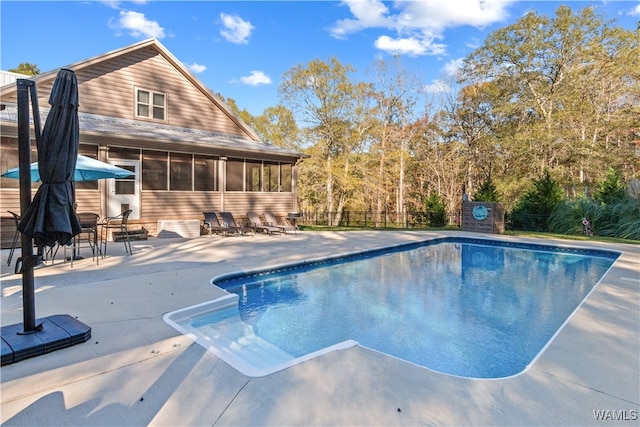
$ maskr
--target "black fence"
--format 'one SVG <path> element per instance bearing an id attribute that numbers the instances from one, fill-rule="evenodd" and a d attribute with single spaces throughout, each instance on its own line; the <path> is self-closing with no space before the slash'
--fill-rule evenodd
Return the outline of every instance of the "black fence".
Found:
<path id="1" fill-rule="evenodd" d="M 547 226 L 550 215 L 536 214 L 530 214 L 507 214 L 505 218 L 505 228 L 511 230 L 529 231 L 544 232 L 548 231 L 548 226 Z"/>
<path id="2" fill-rule="evenodd" d="M 344 211 L 340 216 L 339 221 L 336 221 L 336 214 L 329 212 L 302 212 L 297 221 L 298 225 L 337 227 L 388 228 L 399 228 L 403 229 L 422 228 L 460 227 L 460 213 L 445 216 L 440 212 L 430 212 L 426 211 L 416 212 L 396 212 L 386 211 L 382 212 L 362 211 Z M 533 231 L 542 232 L 548 231 L 547 224 L 549 215 L 527 214 L 507 214 L 505 218 L 505 228 L 511 230 Z"/>
<path id="3" fill-rule="evenodd" d="M 300 225 L 339 227 L 388 228 L 400 228 L 407 229 L 411 228 L 444 227 L 447 225 L 455 226 L 459 226 L 459 222 L 455 222 L 455 218 L 459 218 L 459 215 L 453 215 L 454 221 L 447 223 L 445 216 L 438 212 L 398 212 L 344 211 L 336 221 L 336 213 L 326 212 L 302 212 L 297 222 Z"/>

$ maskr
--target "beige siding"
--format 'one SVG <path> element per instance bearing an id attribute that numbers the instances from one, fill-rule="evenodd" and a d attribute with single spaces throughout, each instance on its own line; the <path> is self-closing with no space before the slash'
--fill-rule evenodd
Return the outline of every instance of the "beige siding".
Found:
<path id="1" fill-rule="evenodd" d="M 227 113 L 212 102 L 210 98 L 191 82 L 153 46 L 147 46 L 110 59 L 106 61 L 98 61 L 75 71 L 78 79 L 80 104 L 79 111 L 87 113 L 127 119 L 135 119 L 134 104 L 135 87 L 167 94 L 167 121 L 161 123 L 169 125 L 251 137 L 232 120 Z M 37 90 L 40 108 L 49 108 L 48 100 L 56 76 L 37 81 Z M 11 90 L 2 96 L 4 102 L 16 102 L 16 92 Z M 152 120 L 136 119 L 153 123 L 159 123 Z"/>
<path id="2" fill-rule="evenodd" d="M 91 212 L 100 213 L 100 196 L 98 190 L 76 190 L 76 200 L 79 212 Z M 0 212 L 5 213 L 10 210 L 20 214 L 20 191 L 17 189 L 2 189 L 0 201 Z M 32 200 L 37 190 L 37 185 L 32 184 Z"/>
<path id="3" fill-rule="evenodd" d="M 272 212 L 278 215 L 285 215 L 292 210 L 292 193 L 275 193 L 231 192 L 225 194 L 225 201 L 224 210 L 229 211 L 240 217 L 246 217 L 247 212 L 256 212 L 261 216 L 266 211 Z"/>
<path id="4" fill-rule="evenodd" d="M 20 192 L 18 188 L 6 189 L 3 188 L 1 192 L 0 203 L 0 212 L 4 216 L 5 214 L 11 216 L 6 211 L 12 211 L 20 215 Z M 32 194 L 35 195 L 35 189 Z"/>
<path id="5" fill-rule="evenodd" d="M 141 192 L 141 216 L 147 220 L 170 219 L 199 219 L 203 217 L 201 212 L 208 211 L 220 211 L 220 193 L 216 192 L 207 193 L 203 192 L 190 192 L 164 191 L 160 192 L 148 191 Z"/>
<path id="6" fill-rule="evenodd" d="M 229 211 L 240 217 L 246 217 L 247 212 L 256 212 L 261 215 L 265 210 L 281 215 L 285 215 L 292 210 L 292 198 L 291 193 L 249 193 L 241 192 L 225 193 L 224 209 L 220 203 L 220 193 L 216 192 L 210 193 L 165 191 L 161 192 L 143 191 L 141 201 L 142 209 L 141 216 L 147 220 L 154 219 L 201 219 L 203 211 Z M 172 208 L 167 209 L 168 205 Z"/>
<path id="7" fill-rule="evenodd" d="M 99 190 L 76 190 L 76 194 L 77 212 L 92 212 L 97 214 L 101 217 L 103 216 L 102 214 L 100 198 L 101 198 Z"/>
<path id="8" fill-rule="evenodd" d="M 80 111 L 127 119 L 134 119 L 134 101 L 135 87 L 166 94 L 167 98 L 167 122 L 161 122 L 169 125 L 199 129 L 237 135 L 246 135 L 223 111 L 215 106 L 198 88 L 194 86 L 170 63 L 152 47 L 147 47 L 116 58 L 81 69 L 77 72 L 80 94 Z"/>

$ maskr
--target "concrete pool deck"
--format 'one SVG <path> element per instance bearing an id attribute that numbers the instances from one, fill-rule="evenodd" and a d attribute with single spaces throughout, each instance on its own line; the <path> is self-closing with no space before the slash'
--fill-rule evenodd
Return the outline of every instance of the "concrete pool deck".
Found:
<path id="1" fill-rule="evenodd" d="M 640 425 L 640 245 L 524 238 L 458 232 L 390 231 L 356 231 L 352 232 L 302 232 L 297 235 L 226 238 L 204 236 L 193 239 L 155 239 L 133 242 L 134 256 L 125 255 L 122 243 L 109 246 L 110 255 L 97 266 L 91 259 L 40 267 L 35 270 L 36 317 L 67 313 L 92 327 L 92 338 L 84 343 L 1 367 L 1 425 L 98 425 L 121 426 L 156 425 L 633 425 Z M 161 320 L 165 313 L 219 297 L 224 293 L 208 283 L 214 275 L 433 238 L 452 235 L 614 250 L 624 253 L 531 368 L 518 376 L 495 380 L 474 380 L 443 375 L 359 346 L 329 353 L 265 377 L 247 378 Z M 21 278 L 5 265 L 9 250 L 2 250 L 1 325 L 22 323 Z"/>

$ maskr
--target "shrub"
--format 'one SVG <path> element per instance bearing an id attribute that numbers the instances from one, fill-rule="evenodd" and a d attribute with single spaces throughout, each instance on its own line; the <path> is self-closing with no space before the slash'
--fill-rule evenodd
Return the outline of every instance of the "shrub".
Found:
<path id="1" fill-rule="evenodd" d="M 499 202 L 499 196 L 496 187 L 492 181 L 491 176 L 488 176 L 486 180 L 481 184 L 477 192 L 473 195 L 473 201 L 492 202 Z"/>
<path id="2" fill-rule="evenodd" d="M 549 231 L 557 233 L 575 235 L 583 234 L 584 230 L 582 222 L 583 217 L 589 221 L 591 228 L 595 234 L 599 234 L 603 225 L 601 220 L 604 211 L 601 205 L 590 199 L 584 196 L 578 198 L 561 202 L 556 208 L 549 218 L 548 223 L 548 227 Z"/>
<path id="3" fill-rule="evenodd" d="M 602 227 L 600 234 L 607 236 L 618 237 L 627 239 L 640 240 L 640 200 L 628 196 L 623 199 L 605 206 L 603 218 L 607 221 Z"/>
<path id="4" fill-rule="evenodd" d="M 619 175 L 614 169 L 610 168 L 608 171 L 607 178 L 599 184 L 594 196 L 595 200 L 606 205 L 614 204 L 614 203 L 626 200 L 629 196 L 626 188 Z"/>
<path id="5" fill-rule="evenodd" d="M 446 223 L 446 207 L 440 196 L 436 192 L 431 192 L 425 201 L 425 210 L 427 211 L 428 225 L 432 227 L 444 227 Z"/>
<path id="6" fill-rule="evenodd" d="M 528 230 L 547 231 L 547 222 L 550 216 L 563 199 L 563 191 L 556 181 L 552 178 L 549 171 L 545 170 L 543 176 L 533 182 L 533 188 L 527 192 L 519 199 L 514 208 L 510 213 L 507 218 L 511 228 Z"/>

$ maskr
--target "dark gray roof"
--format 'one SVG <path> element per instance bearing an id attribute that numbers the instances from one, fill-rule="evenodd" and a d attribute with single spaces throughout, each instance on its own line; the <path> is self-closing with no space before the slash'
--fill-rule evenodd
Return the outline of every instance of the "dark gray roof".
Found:
<path id="1" fill-rule="evenodd" d="M 129 138 L 141 138 L 169 142 L 195 143 L 228 150 L 247 152 L 252 152 L 301 158 L 307 156 L 297 151 L 280 147 L 272 144 L 254 140 L 244 137 L 202 130 L 157 124 L 84 113 L 79 113 L 79 124 L 81 132 L 118 136 L 125 136 Z M 13 104 L 5 104 L 6 108 L 0 112 L 0 122 L 17 124 L 17 106 Z M 49 110 L 40 108 L 41 123 L 43 127 Z"/>

